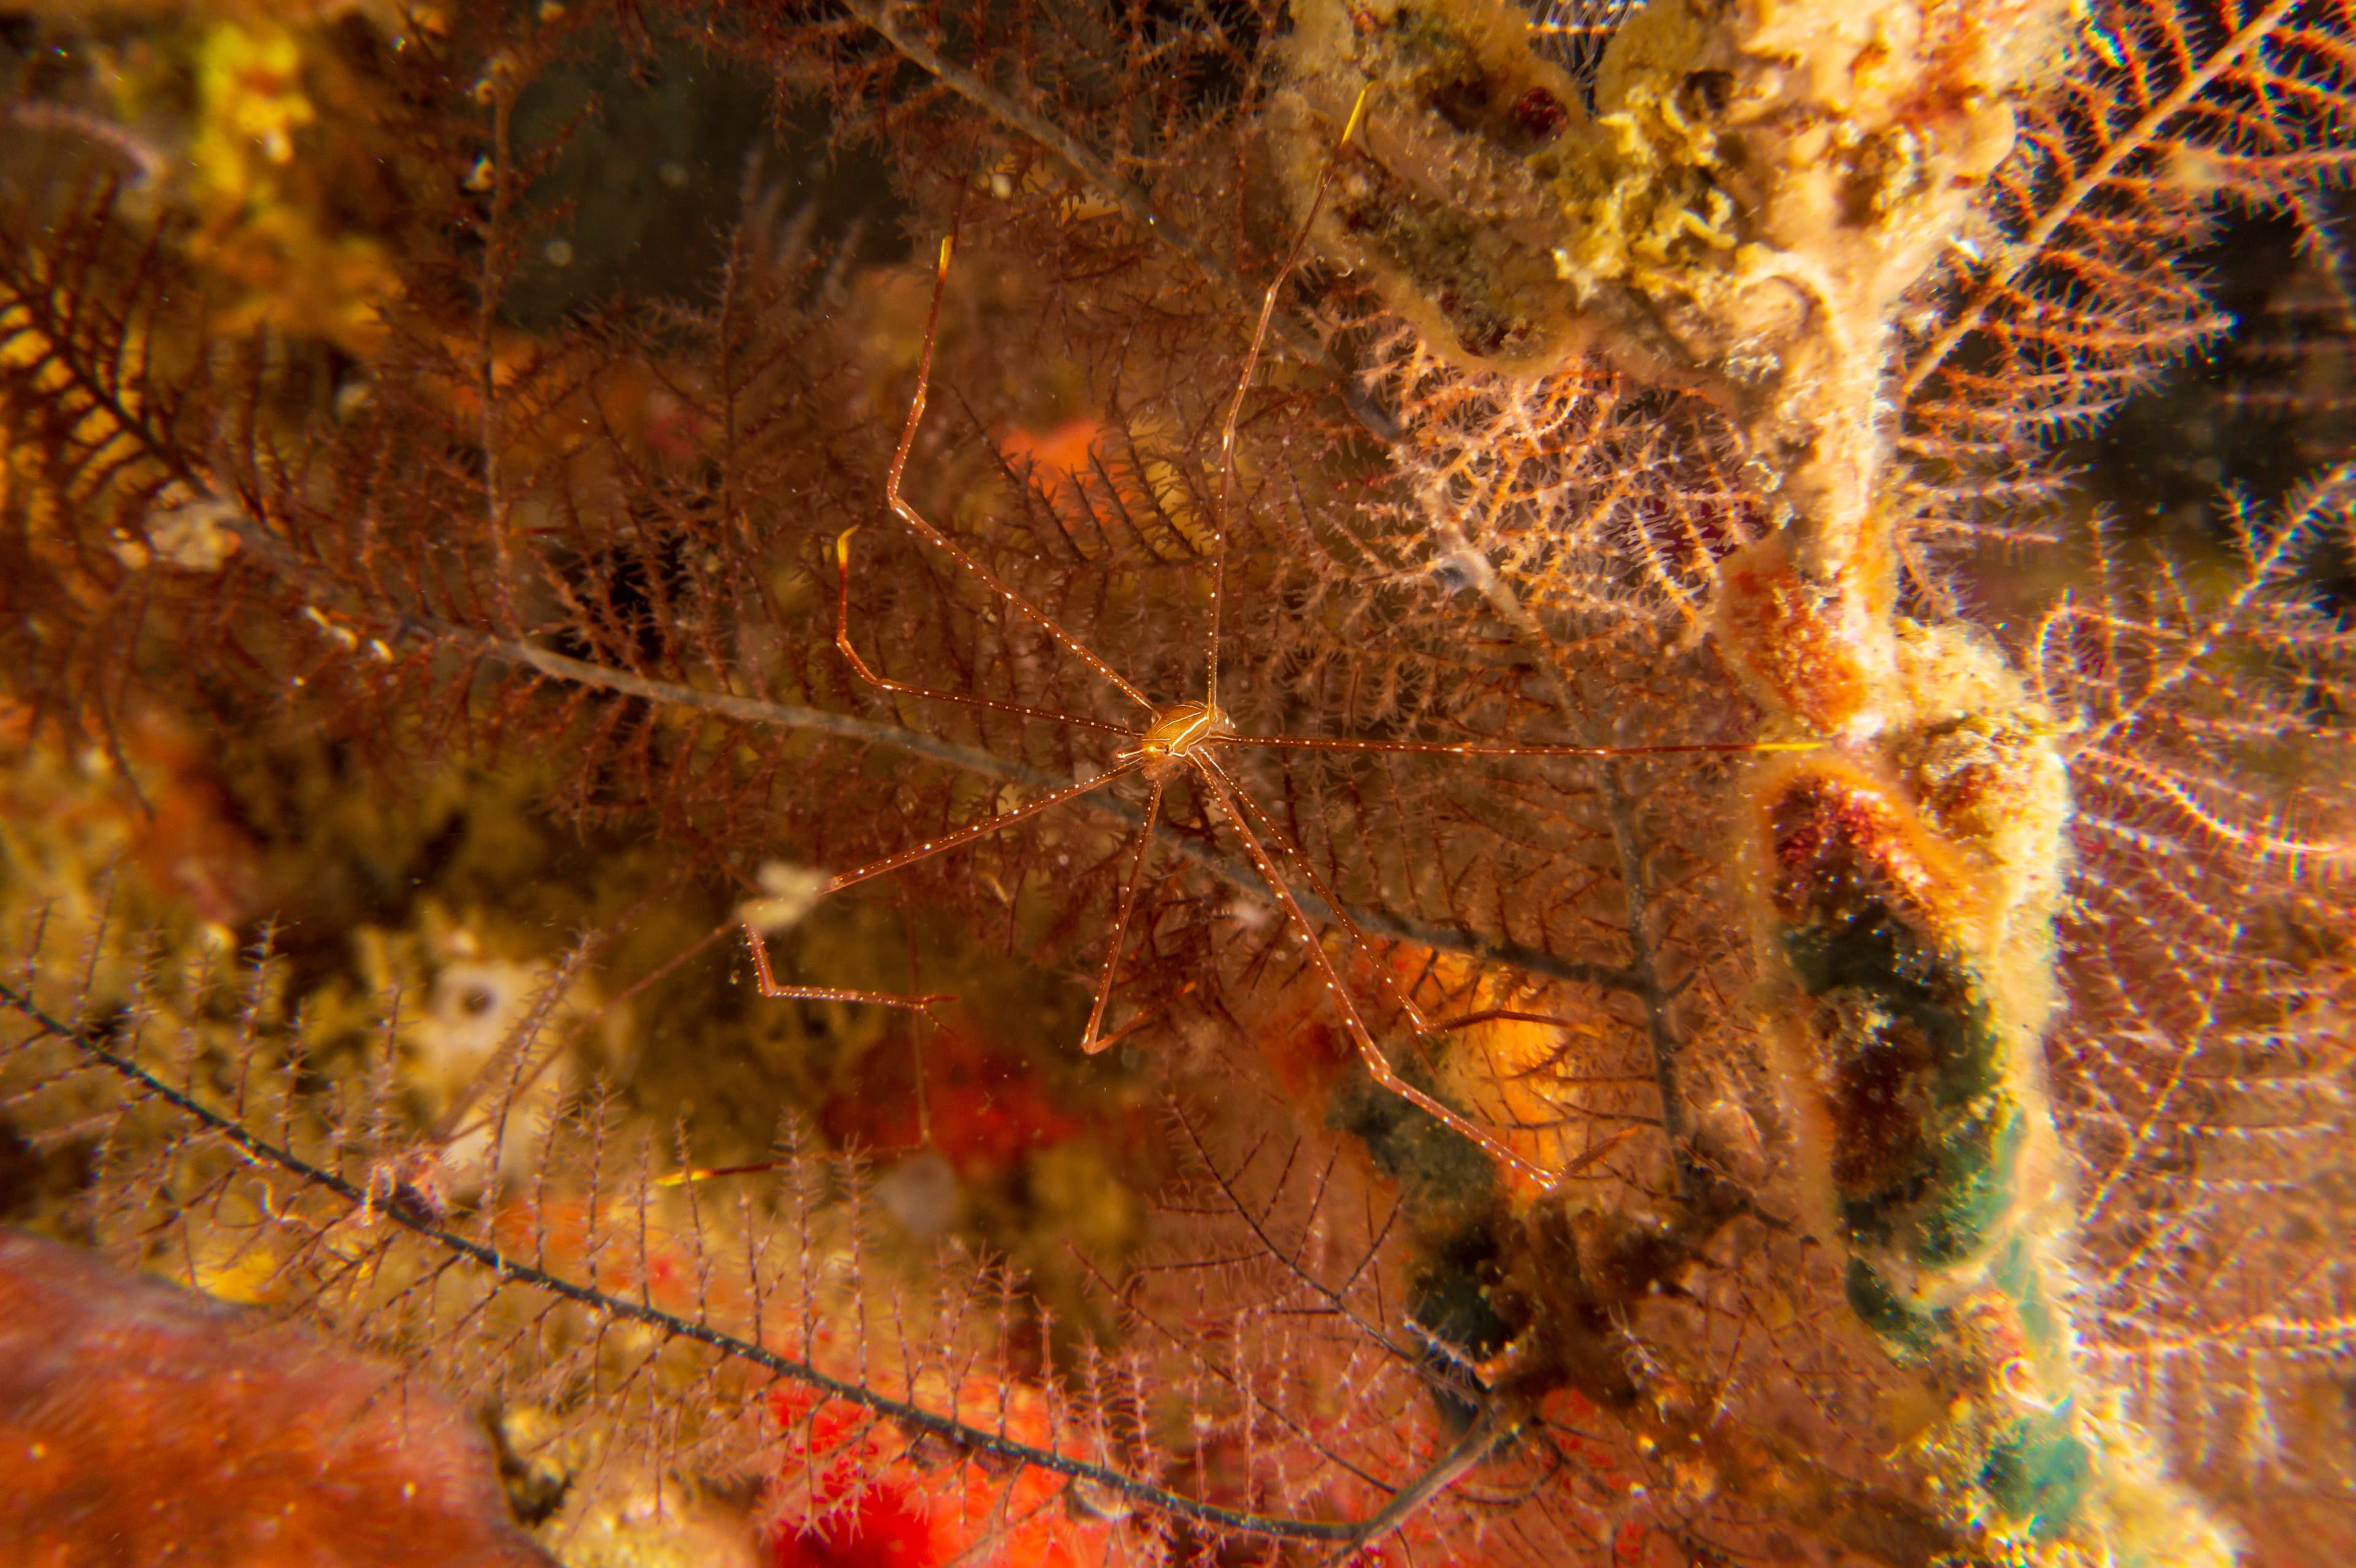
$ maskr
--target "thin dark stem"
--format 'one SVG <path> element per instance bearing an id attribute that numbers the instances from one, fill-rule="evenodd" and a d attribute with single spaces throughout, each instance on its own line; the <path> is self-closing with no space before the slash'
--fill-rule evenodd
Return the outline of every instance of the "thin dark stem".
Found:
<path id="1" fill-rule="evenodd" d="M 1520 1429 L 1528 1413 L 1519 1401 L 1494 1393 L 1482 1401 L 1476 1415 L 1459 1441 L 1408 1488 L 1404 1488 L 1362 1523 L 1363 1534 L 1351 1547 L 1325 1560 L 1338 1565 L 1366 1546 L 1398 1529 L 1426 1504 L 1481 1465 Z"/>
<path id="2" fill-rule="evenodd" d="M 1621 766 L 1606 761 L 1598 767 L 1599 781 L 1619 861 L 1630 956 L 1629 970 L 1638 978 L 1637 995 L 1644 1008 L 1656 1085 L 1661 1100 L 1661 1125 L 1673 1157 L 1673 1168 L 1681 1185 L 1686 1180 L 1687 1119 L 1680 1084 L 1679 1058 L 1681 1045 L 1671 1011 L 1672 994 L 1662 983 L 1650 925 L 1652 894 L 1642 832 Z"/>
<path id="3" fill-rule="evenodd" d="M 1326 1284 L 1302 1265 L 1296 1250 L 1286 1248 L 1254 1212 L 1236 1186 L 1234 1177 L 1221 1168 L 1193 1119 L 1173 1106 L 1172 1119 L 1183 1134 L 1195 1157 L 1237 1217 L 1268 1254 L 1304 1287 L 1321 1299 L 1327 1309 L 1344 1319 L 1368 1340 L 1416 1371 L 1426 1381 L 1453 1396 L 1462 1397 L 1466 1392 L 1461 1381 L 1438 1378 L 1423 1357 L 1398 1342 L 1378 1322 L 1369 1318 L 1352 1306 L 1343 1291 Z M 1381 1234 L 1389 1233 L 1387 1222 Z"/>
<path id="4" fill-rule="evenodd" d="M 66 1040 L 99 1064 L 212 1132 L 252 1160 L 284 1171 L 313 1189 L 383 1218 L 458 1258 L 489 1270 L 498 1281 L 521 1283 L 616 1321 L 643 1324 L 672 1338 L 693 1341 L 911 1428 L 933 1434 L 969 1452 L 1087 1481 L 1151 1510 L 1217 1527 L 1271 1538 L 1349 1544 L 1361 1540 L 1361 1521 L 1298 1519 L 1226 1508 L 1170 1490 L 1145 1479 L 1024 1443 L 827 1373 L 809 1363 L 651 1305 L 613 1295 L 529 1264 L 496 1247 L 449 1230 L 409 1205 L 379 1203 L 362 1186 L 256 1134 L 88 1032 L 54 1017 L 13 985 L 0 983 L 0 1002 L 22 1015 L 46 1035 Z"/>

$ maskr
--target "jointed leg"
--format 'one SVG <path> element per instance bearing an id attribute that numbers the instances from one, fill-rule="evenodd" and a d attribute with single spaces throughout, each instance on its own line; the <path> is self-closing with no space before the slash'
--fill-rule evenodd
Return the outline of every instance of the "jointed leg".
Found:
<path id="1" fill-rule="evenodd" d="M 1414 1000 L 1409 985 L 1403 985 L 1387 965 L 1376 966 L 1376 983 L 1397 1003 L 1417 1034 L 1429 1036 L 1450 1033 L 1493 1022 L 1521 1022 L 1568 1029 L 1573 1021 L 1559 1017 L 1502 1008 L 1484 1008 L 1450 1019 L 1430 1019 Z M 1237 802 L 1257 822 L 1261 832 L 1301 870 L 1317 898 L 1325 903 L 1355 952 L 1372 952 L 1374 945 L 1347 914 L 1346 909 L 1308 857 L 1248 791 L 1230 780 Z M 1558 1182 L 1587 1166 L 1630 1136 L 1624 1132 L 1585 1152 L 1569 1166 L 1552 1174 Z M 1649 1083 L 1650 1077 L 1631 1081 Z"/>
<path id="2" fill-rule="evenodd" d="M 1369 952 L 1373 946 L 1350 917 L 1344 903 L 1301 848 L 1276 823 L 1250 793 L 1231 778 L 1227 781 L 1241 808 L 1253 817 L 1260 833 L 1300 869 L 1316 898 L 1323 901 L 1355 952 Z M 1377 984 L 1397 1002 L 1418 1034 L 1435 1034 L 1451 1026 L 1436 1026 L 1427 1019 L 1406 987 L 1399 985 L 1385 966 L 1376 966 Z"/>
<path id="3" fill-rule="evenodd" d="M 1237 795 L 1241 805 L 1255 817 L 1262 833 L 1301 870 L 1314 894 L 1332 912 L 1333 917 L 1355 949 L 1368 952 L 1374 945 L 1350 917 L 1346 909 L 1304 851 L 1300 848 L 1248 792 L 1237 786 Z M 1399 983 L 1387 968 L 1378 968 L 1376 981 L 1400 1007 L 1415 1031 L 1424 1035 L 1444 1034 L 1491 1022 L 1519 1022 L 1570 1028 L 1572 1020 L 1555 1016 L 1499 1008 L 1486 1008 L 1451 1019 L 1430 1019 L 1414 1000 L 1409 987 Z"/>
<path id="4" fill-rule="evenodd" d="M 957 999 L 952 994 L 909 995 L 832 987 L 785 986 L 776 981 L 762 933 L 747 925 L 744 931 L 754 960 L 756 983 L 762 996 L 768 998 L 858 1003 L 926 1011 L 934 1005 Z"/>
<path id="5" fill-rule="evenodd" d="M 830 878 L 817 891 L 819 898 L 975 841 L 1066 802 L 1079 798 L 1137 769 L 1133 762 L 1095 778 L 1065 787 L 941 837 Z M 776 982 L 762 934 L 748 923 L 744 928 L 755 961 L 757 983 L 763 996 L 776 999 L 835 1000 L 922 1009 L 952 998 L 945 993 L 915 997 L 831 987 L 787 987 Z"/>
<path id="6" fill-rule="evenodd" d="M 1055 806 L 1085 796 L 1137 770 L 1142 764 L 1132 761 L 1090 779 L 1067 785 L 948 835 L 851 870 L 833 875 L 818 891 L 823 897 L 995 833 Z"/>
<path id="7" fill-rule="evenodd" d="M 1130 740 L 1139 738 L 1136 731 L 1085 717 L 966 694 L 925 688 L 890 678 L 873 668 L 856 649 L 848 632 L 848 602 L 850 584 L 850 539 L 858 530 L 854 528 L 839 536 L 835 549 L 838 563 L 838 597 L 835 644 L 856 675 L 867 684 L 884 691 L 929 700 L 948 702 L 1015 717 L 1095 730 Z"/>
<path id="8" fill-rule="evenodd" d="M 1554 1179 L 1476 1124 L 1398 1075 L 1380 1050 L 1312 923 L 1299 906 L 1282 873 L 1238 802 L 1239 788 L 1209 757 L 1199 757 L 1198 773 L 1234 827 L 1257 870 L 1279 902 L 1291 928 L 1303 938 L 1311 960 L 1342 1013 L 1346 1029 L 1370 1074 L 1379 1085 L 1422 1110 L 1515 1170 L 1544 1182 Z"/>
<path id="9" fill-rule="evenodd" d="M 1150 854 L 1165 785 L 1157 778 L 1152 784 L 1131 867 L 1125 883 L 1108 953 L 1081 1046 L 1083 1051 L 1093 1055 L 1112 1043 L 1114 1037 L 1099 1037 L 1099 1031 L 1123 954 L 1127 933 Z"/>
<path id="10" fill-rule="evenodd" d="M 1215 507 L 1211 603 L 1206 639 L 1206 703 L 1217 709 L 1227 533 L 1236 476 L 1236 450 L 1240 415 L 1266 344 L 1280 294 L 1304 254 L 1318 214 L 1336 176 L 1342 153 L 1352 141 L 1363 119 L 1372 84 L 1361 91 L 1332 158 L 1321 176 L 1311 202 L 1282 261 L 1263 297 L 1262 304 L 1222 430 L 1220 482 Z"/>
<path id="11" fill-rule="evenodd" d="M 1697 742 L 1622 746 L 1606 746 L 1397 741 L 1375 739 L 1226 735 L 1219 738 L 1218 744 L 1288 749 L 1439 756 L 1540 759 L 1558 758 L 1611 759 L 1687 755 L 1728 755 L 1823 750 L 1826 741 Z"/>
<path id="12" fill-rule="evenodd" d="M 1248 790 L 1221 773 L 1237 804 L 1258 824 L 1260 830 L 1301 869 L 1315 894 L 1329 909 L 1355 952 L 1372 951 L 1373 945 L 1349 916 L 1344 906 L 1306 855 Z M 1436 1020 L 1427 1018 L 1410 994 L 1387 966 L 1376 967 L 1376 982 L 1398 1005 L 1419 1035 L 1444 1034 L 1490 1022 L 1511 1021 L 1569 1028 L 1573 1020 L 1509 1008 L 1485 1008 L 1454 1018 Z M 1567 1165 L 1544 1175 L 1551 1183 L 1560 1183 L 1580 1172 L 1618 1147 L 1639 1129 L 1632 1126 L 1593 1144 Z M 1494 1154 L 1498 1146 L 1451 1120 L 1450 1125 L 1472 1136 Z M 1528 1172 L 1536 1168 L 1507 1154 L 1517 1168 Z M 1649 1076 L 1633 1082 L 1651 1083 Z"/>
<path id="13" fill-rule="evenodd" d="M 902 489 L 903 475 L 926 402 L 940 314 L 954 240 L 945 237 L 939 249 L 935 283 L 918 367 L 917 384 L 889 472 L 886 496 L 890 507 L 912 530 L 938 549 L 1007 604 L 1151 714 L 1155 706 L 1140 689 L 1044 612 L 1004 583 L 996 574 L 922 517 L 905 498 Z"/>

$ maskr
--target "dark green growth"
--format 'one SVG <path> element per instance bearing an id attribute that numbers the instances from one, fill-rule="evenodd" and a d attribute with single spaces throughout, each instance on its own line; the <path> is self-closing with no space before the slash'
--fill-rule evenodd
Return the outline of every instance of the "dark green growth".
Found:
<path id="1" fill-rule="evenodd" d="M 1471 1388 L 1466 1364 L 1485 1360 L 1503 1351 L 1513 1331 L 1493 1302 L 1492 1293 L 1502 1278 L 1500 1232 L 1506 1212 L 1505 1189 L 1494 1165 L 1478 1147 L 1424 1111 L 1377 1086 L 1362 1068 L 1354 1065 L 1330 1096 L 1327 1125 L 1359 1138 L 1378 1171 L 1399 1186 L 1403 1213 L 1410 1217 L 1415 1260 L 1409 1316 L 1430 1339 L 1427 1359 L 1438 1378 L 1434 1399 L 1452 1428 L 1462 1431 L 1477 1413 L 1472 1400 L 1447 1391 L 1451 1385 Z M 1411 1054 L 1399 1065 L 1402 1075 L 1428 1093 L 1440 1093 L 1419 1058 Z"/>
<path id="2" fill-rule="evenodd" d="M 1951 1418 L 1936 1438 L 1944 1461 L 2010 1535 L 2041 1542 L 2068 1531 L 2081 1516 L 2094 1460 L 2069 1394 L 2067 1335 L 2046 1293 L 2027 1219 L 2030 1133 L 2044 1110 L 2010 1060 L 2010 1042 L 1984 970 L 1956 936 L 1958 900 L 1922 857 L 1913 827 L 1890 801 L 1829 778 L 1799 781 L 1769 811 L 1778 875 L 1774 939 L 1798 992 L 1815 1005 L 1808 1036 L 1829 1136 L 1826 1159 L 1832 1207 L 1850 1255 L 1845 1291 L 1852 1311 L 1906 1365 L 1922 1371 Z"/>

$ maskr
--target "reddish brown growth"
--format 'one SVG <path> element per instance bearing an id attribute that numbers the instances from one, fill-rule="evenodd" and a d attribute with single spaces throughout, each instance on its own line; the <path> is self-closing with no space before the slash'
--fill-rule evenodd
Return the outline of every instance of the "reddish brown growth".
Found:
<path id="1" fill-rule="evenodd" d="M 906 1056 L 893 1051 L 879 1071 L 862 1076 L 821 1113 L 820 1125 L 840 1145 L 889 1152 L 920 1147 L 926 1141 L 963 1175 L 986 1176 L 1006 1170 L 1033 1148 L 1053 1146 L 1092 1130 L 1088 1122 L 1061 1103 L 1022 1055 L 946 1027 L 929 1035 L 924 1045 L 921 1083 L 916 1082 Z"/>
<path id="2" fill-rule="evenodd" d="M 26 1568 L 68 1568 L 87 1563 L 174 1563 L 192 1568 L 369 1568 L 429 1563 L 452 1568 L 524 1568 L 551 1562 L 510 1520 L 487 1439 L 468 1420 L 426 1395 L 397 1368 L 336 1350 L 305 1331 L 152 1279 L 120 1274 L 89 1253 L 23 1232 L 0 1232 L 0 1558 Z"/>
<path id="3" fill-rule="evenodd" d="M 1536 141 L 1550 138 L 1567 123 L 1569 112 L 1560 101 L 1544 87 L 1533 87 L 1514 104 L 1510 112 L 1514 123 L 1527 135 Z"/>
<path id="4" fill-rule="evenodd" d="M 1954 918 L 1959 878 L 1949 853 L 1897 804 L 1890 788 L 1850 765 L 1811 762 L 1794 765 L 1795 776 L 1762 793 L 1761 810 L 1775 862 L 1770 896 L 1778 917 L 1791 921 L 1839 917 L 1868 902 L 1885 905 L 1922 929 L 1938 931 Z"/>
<path id="5" fill-rule="evenodd" d="M 1853 635 L 1856 605 L 1831 597 L 1802 578 L 1777 540 L 1770 540 L 1728 560 L 1722 577 L 1714 625 L 1723 655 L 1751 679 L 1763 699 L 1825 733 L 1837 733 L 1860 719 L 1871 700 L 1871 673 L 1859 656 L 1874 640 Z"/>
<path id="6" fill-rule="evenodd" d="M 785 1438 L 785 1456 L 766 1489 L 766 1509 L 780 1517 L 766 1533 L 774 1568 L 948 1568 L 981 1558 L 1037 1568 L 1103 1568 L 1118 1550 L 1112 1517 L 1098 1517 L 1066 1498 L 1058 1477 L 963 1452 L 932 1435 L 916 1436 L 874 1422 L 858 1408 L 788 1386 L 770 1395 L 769 1413 Z M 1021 1392 L 977 1383 L 958 1392 L 964 1400 L 991 1407 L 1001 1430 L 1027 1439 L 1045 1435 L 1040 1404 Z"/>

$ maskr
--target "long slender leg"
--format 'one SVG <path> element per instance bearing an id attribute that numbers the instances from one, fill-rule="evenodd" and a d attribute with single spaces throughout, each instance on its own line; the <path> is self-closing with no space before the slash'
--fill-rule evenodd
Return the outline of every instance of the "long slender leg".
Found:
<path id="1" fill-rule="evenodd" d="M 1254 865 L 1286 915 L 1289 924 L 1302 937 L 1312 961 L 1343 1016 L 1346 1029 L 1368 1072 L 1378 1084 L 1431 1115 L 1511 1168 L 1534 1179 L 1550 1183 L 1556 1177 L 1529 1162 L 1486 1130 L 1399 1076 L 1390 1065 L 1361 1016 L 1355 1001 L 1323 945 L 1317 930 L 1299 906 L 1282 873 L 1237 801 L 1238 788 L 1207 755 L 1194 758 L 1198 774 L 1236 830 Z"/>
<path id="2" fill-rule="evenodd" d="M 905 498 L 902 490 L 903 475 L 926 402 L 940 314 L 954 241 L 946 237 L 941 243 L 917 374 L 917 385 L 889 472 L 886 496 L 890 507 L 912 530 L 938 549 L 1016 612 L 1043 631 L 1119 691 L 1151 714 L 1156 707 L 1138 688 L 1035 605 L 1004 583 L 996 574 L 922 517 Z"/>
<path id="3" fill-rule="evenodd" d="M 1302 872 L 1316 897 L 1326 904 L 1355 952 L 1370 951 L 1372 945 L 1349 916 L 1344 904 L 1304 852 L 1240 784 L 1228 778 L 1236 803 L 1259 824 L 1260 829 Z M 1425 1035 L 1445 1033 L 1493 1021 L 1521 1021 L 1566 1027 L 1569 1020 L 1511 1009 L 1491 1008 L 1444 1020 L 1430 1020 L 1387 966 L 1376 965 L 1376 983 L 1397 1002 L 1418 1034 Z M 1546 1179 L 1558 1185 L 1621 1145 L 1638 1129 L 1631 1127 L 1590 1147 L 1568 1165 L 1553 1172 Z M 1526 1162 L 1517 1162 L 1524 1170 L 1533 1169 Z M 1483 1147 L 1495 1147 L 1483 1140 Z"/>
<path id="4" fill-rule="evenodd" d="M 818 890 L 820 898 L 988 836 L 1058 805 L 1093 793 L 1143 764 L 1130 762 L 1095 778 L 1066 786 L 941 837 L 830 878 Z M 763 936 L 748 924 L 744 930 L 755 964 L 756 979 L 763 996 L 776 999 L 838 1000 L 924 1010 L 937 1003 L 953 998 L 946 994 L 915 997 L 830 987 L 787 987 L 776 982 Z"/>
<path id="5" fill-rule="evenodd" d="M 848 871 L 840 871 L 818 890 L 819 898 L 953 849 L 962 843 L 971 843 L 1068 801 L 1076 801 L 1142 766 L 1142 763 L 1125 763 L 1110 772 L 1060 788 L 949 834 Z M 954 998 L 954 995 L 901 996 L 891 991 L 849 991 L 839 987 L 783 987 L 768 965 L 768 944 L 748 924 L 744 942 L 751 950 L 755 981 L 772 1000 L 842 1000 L 884 1008 L 911 1008 L 918 1013 Z M 1152 810 L 1148 810 L 1144 829 L 1152 837 Z M 1162 786 L 1154 783 L 1154 806 L 1162 803 Z M 1097 994 L 1098 1016 L 1105 1010 L 1104 994 Z M 1120 921 L 1129 921 L 1129 901 L 1123 901 Z M 1114 934 L 1114 958 L 1119 958 L 1119 934 Z M 1096 1037 L 1096 1017 L 1090 1017 L 1087 1032 Z"/>
<path id="6" fill-rule="evenodd" d="M 1124 951 L 1126 937 L 1151 847 L 1165 784 L 1159 779 L 1153 780 L 1130 874 L 1126 879 L 1109 946 L 1080 1049 L 1092 1055 L 1112 1043 L 1112 1037 L 1099 1038 L 1099 1031 Z"/>
<path id="7" fill-rule="evenodd" d="M 1304 252 L 1314 222 L 1337 172 L 1340 157 L 1362 122 L 1371 87 L 1370 83 L 1359 95 L 1332 158 L 1326 165 L 1283 261 L 1266 293 L 1222 430 L 1220 485 L 1215 507 L 1211 611 L 1206 639 L 1206 703 L 1215 709 L 1218 707 L 1219 647 L 1221 642 L 1226 541 L 1236 473 L 1236 451 L 1239 418 L 1269 334 L 1278 299 Z"/>
<path id="8" fill-rule="evenodd" d="M 1349 915 L 1343 901 L 1324 880 L 1312 862 L 1289 834 L 1285 834 L 1248 789 L 1233 779 L 1228 780 L 1242 808 L 1255 818 L 1259 831 L 1299 868 L 1315 897 L 1324 903 L 1334 922 L 1341 927 L 1355 952 L 1372 951 L 1372 945 Z M 1386 965 L 1376 965 L 1377 983 L 1397 1002 L 1418 1034 L 1433 1034 L 1441 1030 L 1428 1019 L 1407 988 L 1398 984 Z"/>
<path id="9" fill-rule="evenodd" d="M 722 938 L 740 930 L 746 938 L 755 962 L 757 985 L 764 996 L 775 999 L 830 1000 L 860 1003 L 922 1010 L 940 1003 L 958 999 L 953 994 L 902 994 L 826 987 L 786 987 L 776 982 L 763 937 L 757 929 L 734 917 L 692 945 L 672 955 L 669 960 L 605 1002 L 589 1022 L 650 987 Z"/>
<path id="10" fill-rule="evenodd" d="M 744 931 L 755 963 L 756 984 L 765 998 L 859 1003 L 923 1011 L 937 1004 L 957 999 L 952 994 L 910 995 L 841 988 L 780 985 L 775 978 L 763 934 L 747 925 Z"/>
<path id="11" fill-rule="evenodd" d="M 1817 751 L 1828 744 L 1822 741 L 1718 742 L 1602 747 L 1544 744 L 1420 741 L 1347 738 L 1245 736 L 1222 734 L 1214 738 L 1216 744 L 1304 750 L 1501 758 L 1621 758 L 1665 755 L 1729 754 Z"/>
<path id="12" fill-rule="evenodd" d="M 935 1005 L 958 999 L 953 993 L 900 994 L 833 987 L 784 986 L 776 981 L 763 934 L 749 925 L 743 928 L 755 964 L 756 983 L 763 997 L 774 999 L 838 1001 L 903 1008 L 927 1014 Z M 784 1168 L 791 1162 L 772 1160 L 720 1168 L 692 1168 L 656 1177 L 653 1186 L 670 1187 L 719 1178 L 765 1173 Z M 929 1142 L 929 1121 L 926 1111 L 920 1056 L 916 1086 L 920 1124 L 926 1142 Z"/>
<path id="13" fill-rule="evenodd" d="M 965 694 L 924 688 L 889 678 L 872 667 L 856 649 L 848 631 L 848 603 L 851 576 L 850 539 L 858 530 L 854 528 L 839 536 L 835 550 L 838 561 L 838 594 L 835 644 L 857 676 L 867 684 L 884 691 L 930 700 L 952 703 L 1023 719 L 1038 720 L 1094 730 L 1131 740 L 1141 738 L 1137 731 L 1085 717 Z"/>
<path id="14" fill-rule="evenodd" d="M 1140 762 L 1128 762 L 1091 779 L 1063 787 L 937 839 L 928 841 L 857 869 L 835 874 L 819 890 L 821 897 L 898 869 L 990 835 L 1058 805 L 1095 792 L 1143 766 Z"/>

